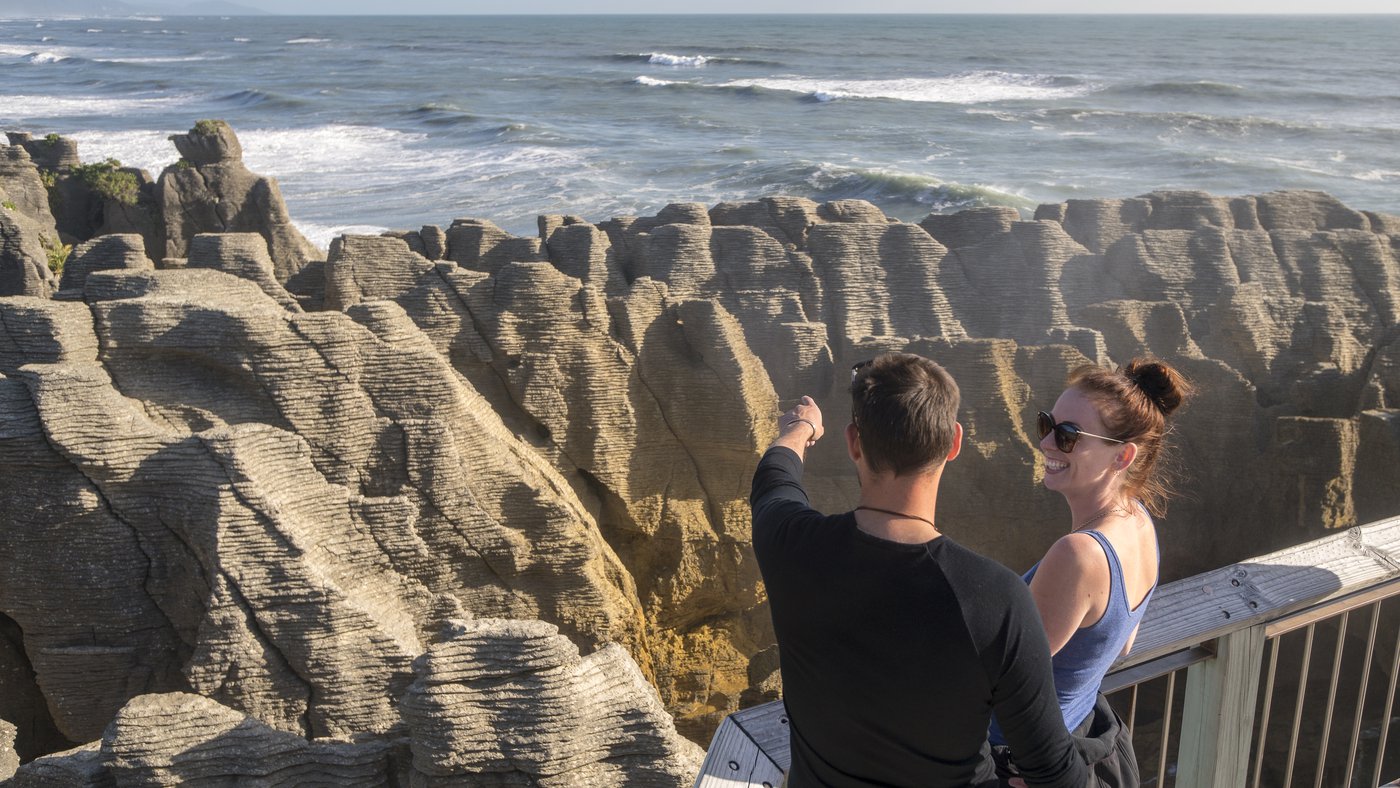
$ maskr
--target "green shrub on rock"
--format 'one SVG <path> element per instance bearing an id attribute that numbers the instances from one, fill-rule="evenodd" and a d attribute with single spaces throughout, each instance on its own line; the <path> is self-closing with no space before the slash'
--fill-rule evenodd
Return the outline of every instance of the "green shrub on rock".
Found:
<path id="1" fill-rule="evenodd" d="M 98 194 L 126 205 L 135 205 L 139 195 L 139 182 L 133 173 L 122 171 L 121 161 L 110 158 L 102 162 L 75 166 L 71 173 L 85 182 Z"/>
<path id="2" fill-rule="evenodd" d="M 51 147 L 58 144 L 61 139 L 60 135 L 56 133 L 49 133 L 44 138 L 44 142 Z"/>
<path id="3" fill-rule="evenodd" d="M 0 202 L 0 206 L 8 210 L 12 211 L 16 211 L 17 207 L 15 203 L 11 201 L 7 200 L 6 201 Z"/>
<path id="4" fill-rule="evenodd" d="M 215 119 L 203 119 L 196 122 L 193 128 L 193 132 L 201 136 L 217 136 L 221 127 L 227 124 L 224 121 Z"/>

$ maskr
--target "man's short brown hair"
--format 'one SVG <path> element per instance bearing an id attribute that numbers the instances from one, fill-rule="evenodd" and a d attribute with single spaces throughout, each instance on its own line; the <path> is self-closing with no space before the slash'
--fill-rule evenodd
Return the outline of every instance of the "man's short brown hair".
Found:
<path id="1" fill-rule="evenodd" d="M 858 430 L 861 449 L 871 469 L 877 472 L 891 471 L 897 476 L 926 472 L 944 461 L 953 448 L 960 395 L 956 383 L 940 365 L 924 357 L 907 353 L 886 353 L 854 367 L 850 389 L 852 400 L 852 419 Z"/>

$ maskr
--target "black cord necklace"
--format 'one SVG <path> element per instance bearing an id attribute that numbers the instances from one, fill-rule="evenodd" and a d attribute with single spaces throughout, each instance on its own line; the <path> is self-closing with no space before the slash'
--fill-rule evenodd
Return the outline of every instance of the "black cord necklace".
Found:
<path id="1" fill-rule="evenodd" d="M 865 510 L 894 516 L 907 519 L 918 520 L 925 522 L 937 531 L 937 527 L 933 521 L 923 517 L 896 511 L 869 506 L 862 505 L 855 507 L 855 510 Z"/>

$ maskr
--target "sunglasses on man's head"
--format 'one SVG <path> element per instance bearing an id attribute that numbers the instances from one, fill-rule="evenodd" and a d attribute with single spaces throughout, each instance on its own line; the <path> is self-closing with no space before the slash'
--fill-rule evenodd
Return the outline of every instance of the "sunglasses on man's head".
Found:
<path id="1" fill-rule="evenodd" d="M 1038 429 L 1040 440 L 1053 431 L 1055 435 L 1055 445 L 1062 452 L 1071 453 L 1081 437 L 1091 437 L 1114 443 L 1122 444 L 1126 441 L 1086 432 L 1071 422 L 1056 422 L 1052 414 L 1040 410 L 1038 414 Z"/>

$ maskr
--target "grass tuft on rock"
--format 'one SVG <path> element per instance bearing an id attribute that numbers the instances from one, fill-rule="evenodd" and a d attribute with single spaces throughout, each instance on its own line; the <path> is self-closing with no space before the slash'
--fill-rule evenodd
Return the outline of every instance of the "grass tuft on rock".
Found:
<path id="1" fill-rule="evenodd" d="M 17 205 L 12 201 L 7 200 L 0 203 L 0 207 L 12 211 L 17 211 Z"/>
<path id="2" fill-rule="evenodd" d="M 47 262 L 50 269 L 55 275 L 61 275 L 65 264 L 73 248 L 71 244 L 64 244 L 58 240 L 51 240 L 46 236 L 40 235 L 41 244 L 45 249 L 47 256 Z"/>

